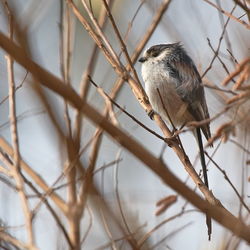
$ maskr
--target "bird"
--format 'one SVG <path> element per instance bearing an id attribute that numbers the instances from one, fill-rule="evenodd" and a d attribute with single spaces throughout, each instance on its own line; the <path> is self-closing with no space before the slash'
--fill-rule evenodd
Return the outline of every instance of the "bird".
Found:
<path id="1" fill-rule="evenodd" d="M 200 153 L 200 157 L 203 173 L 205 186 L 209 187 L 201 131 L 208 141 L 211 136 L 209 120 L 210 118 L 205 96 L 204 89 L 200 75 L 192 59 L 187 53 L 180 42 L 167 44 L 160 44 L 152 46 L 144 52 L 138 62 L 142 63 L 141 69 L 141 73 L 145 86 L 145 91 L 154 112 L 158 113 L 162 118 L 176 128 L 182 128 L 188 123 L 194 121 L 201 121 L 206 120 L 207 122 L 194 129 L 193 132 L 198 143 Z M 211 234 L 211 219 L 207 214 L 207 223 L 209 239 Z M 150 111 L 149 116 L 153 115 Z"/>

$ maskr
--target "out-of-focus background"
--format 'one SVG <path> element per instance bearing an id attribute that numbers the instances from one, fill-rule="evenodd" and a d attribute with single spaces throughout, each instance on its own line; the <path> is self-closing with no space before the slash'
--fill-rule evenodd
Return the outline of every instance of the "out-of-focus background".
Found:
<path id="1" fill-rule="evenodd" d="M 233 81 L 226 87 L 221 85 L 224 79 L 234 71 L 238 64 L 249 56 L 249 44 L 250 38 L 247 12 L 236 1 L 172 0 L 156 28 L 144 48 L 161 43 L 181 42 L 188 53 L 193 59 L 201 75 L 206 72 L 203 78 L 209 111 L 212 118 L 219 114 L 211 123 L 211 129 L 213 136 L 223 124 L 230 123 L 232 130 L 227 130 L 227 141 L 215 140 L 214 147 L 205 149 L 219 167 L 224 170 L 234 189 L 224 177 L 223 173 L 207 158 L 210 189 L 228 210 L 247 224 L 249 220 L 249 214 L 242 201 L 249 207 L 249 99 L 225 111 L 226 101 L 239 92 L 232 92 Z M 214 221 L 211 241 L 207 241 L 207 232 L 204 215 L 188 203 L 173 190 L 168 187 L 139 161 L 104 133 L 99 143 L 98 152 L 94 162 L 93 185 L 108 207 L 104 209 L 102 204 L 94 191 L 83 193 L 87 197 L 78 220 L 82 249 L 131 249 L 126 236 L 132 233 L 141 245 L 141 249 L 248 249 L 248 245 Z M 13 1 L 2 1 L 0 7 L 0 31 L 8 35 L 9 17 L 13 15 L 14 41 L 25 49 L 32 60 L 73 87 L 79 93 L 87 86 L 86 96 L 88 103 L 103 113 L 105 105 L 105 99 L 89 81 L 83 84 L 85 72 L 91 64 L 89 73 L 94 82 L 109 94 L 119 77 L 98 48 L 93 58 L 94 42 L 90 36 L 76 17 L 67 1 L 28 1 L 17 0 Z M 20 153 L 21 157 L 46 183 L 56 193 L 74 210 L 77 206 L 70 198 L 70 179 L 66 170 L 71 161 L 63 135 L 75 137 L 76 111 L 65 103 L 63 99 L 54 93 L 42 87 L 40 96 L 35 78 L 22 67 L 14 62 L 14 73 L 17 123 Z M 32 223 L 35 246 L 40 249 L 72 249 L 66 235 L 72 240 L 72 227 L 70 217 L 65 215 L 45 191 L 31 178 L 28 172 L 22 171 L 26 179 L 25 190 L 30 210 L 33 215 Z M 110 2 L 114 20 L 131 56 L 147 32 L 165 1 L 161 0 L 129 0 L 125 1 L 115 0 Z M 9 168 L 1 156 L 0 173 L 0 211 L 1 229 L 8 235 L 22 242 L 28 242 L 28 236 L 23 207 L 14 177 L 2 171 Z M 161 157 L 168 165 L 173 173 L 185 182 L 190 188 L 195 189 L 195 185 L 171 148 L 165 147 L 165 143 L 141 127 L 123 112 L 114 106 L 118 126 L 142 144 L 157 157 Z M 0 49 L 0 134 L 10 145 L 12 142 L 8 96 L 8 71 L 5 51 Z M 135 97 L 129 86 L 125 81 L 114 101 L 146 126 L 162 135 L 161 131 L 147 115 Z M 92 164 L 94 137 L 97 128 L 88 119 L 82 118 L 82 129 L 78 137 L 81 167 L 86 169 Z M 197 144 L 190 132 L 181 134 L 181 139 L 188 156 L 199 174 L 200 166 Z M 99 0 L 91 1 L 76 1 L 75 6 L 87 21 L 91 22 L 83 6 L 85 2 L 97 20 L 102 15 L 103 1 Z M 106 20 L 102 27 L 106 36 L 122 63 L 126 62 L 110 20 Z M 178 195 L 177 201 L 164 212 L 156 217 L 156 203 L 161 199 L 171 195 Z M 78 170 L 75 177 L 76 196 L 81 195 L 82 175 Z M 15 249 L 14 245 L 4 238 L 0 238 L 1 249 Z M 27 184 L 29 180 L 44 198 L 42 198 Z M 140 64 L 135 61 L 135 68 L 140 78 Z M 49 203 L 58 220 L 45 203 L 44 199 Z M 249 0 L 238 1 L 249 7 Z M 225 10 L 229 17 L 217 9 Z M 242 200 L 237 196 L 235 188 Z M 179 214 L 175 219 L 171 217 Z"/>

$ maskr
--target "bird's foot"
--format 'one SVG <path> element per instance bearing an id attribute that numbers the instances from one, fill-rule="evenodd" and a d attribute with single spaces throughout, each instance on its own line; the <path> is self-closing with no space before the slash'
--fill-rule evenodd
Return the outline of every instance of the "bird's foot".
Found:
<path id="1" fill-rule="evenodd" d="M 154 120 L 154 116 L 155 112 L 152 110 L 151 110 L 148 112 L 147 113 L 151 120 Z"/>
<path id="2" fill-rule="evenodd" d="M 175 137 L 177 136 L 173 136 L 169 137 L 164 139 L 164 140 L 167 144 L 170 148 L 171 147 L 175 144 L 179 144 L 179 142 L 177 138 Z"/>
<path id="3" fill-rule="evenodd" d="M 171 147 L 174 145 L 172 144 L 178 144 L 179 146 L 179 141 L 178 137 L 180 133 L 180 130 L 174 129 L 173 129 L 171 137 L 166 138 L 164 139 L 168 146 Z"/>

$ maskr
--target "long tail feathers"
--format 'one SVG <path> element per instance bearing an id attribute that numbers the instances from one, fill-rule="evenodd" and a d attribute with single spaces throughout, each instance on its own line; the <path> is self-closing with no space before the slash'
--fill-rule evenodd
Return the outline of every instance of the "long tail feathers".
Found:
<path id="1" fill-rule="evenodd" d="M 207 173 L 207 171 L 205 159 L 203 145 L 202 139 L 201 132 L 200 128 L 196 128 L 197 138 L 198 143 L 199 147 L 200 155 L 200 159 L 202 167 L 204 179 L 204 182 L 208 189 L 209 187 Z M 212 225 L 211 218 L 207 213 L 206 215 L 206 221 L 208 232 L 208 238 L 210 241 L 211 237 L 212 231 Z"/>

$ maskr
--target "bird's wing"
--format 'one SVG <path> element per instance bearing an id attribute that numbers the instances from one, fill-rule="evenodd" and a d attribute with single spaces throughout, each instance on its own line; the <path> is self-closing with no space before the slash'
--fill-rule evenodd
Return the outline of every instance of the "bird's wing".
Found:
<path id="1" fill-rule="evenodd" d="M 176 87 L 177 92 L 184 102 L 188 104 L 188 110 L 193 117 L 197 121 L 201 121 L 209 118 L 208 110 L 205 98 L 204 89 L 201 83 L 201 79 L 199 74 L 194 64 L 190 58 L 187 55 L 184 62 L 175 60 L 167 63 L 170 70 L 170 75 L 178 80 L 178 83 Z M 211 137 L 211 135 L 209 126 L 209 122 L 201 127 L 201 128 L 207 140 Z"/>

